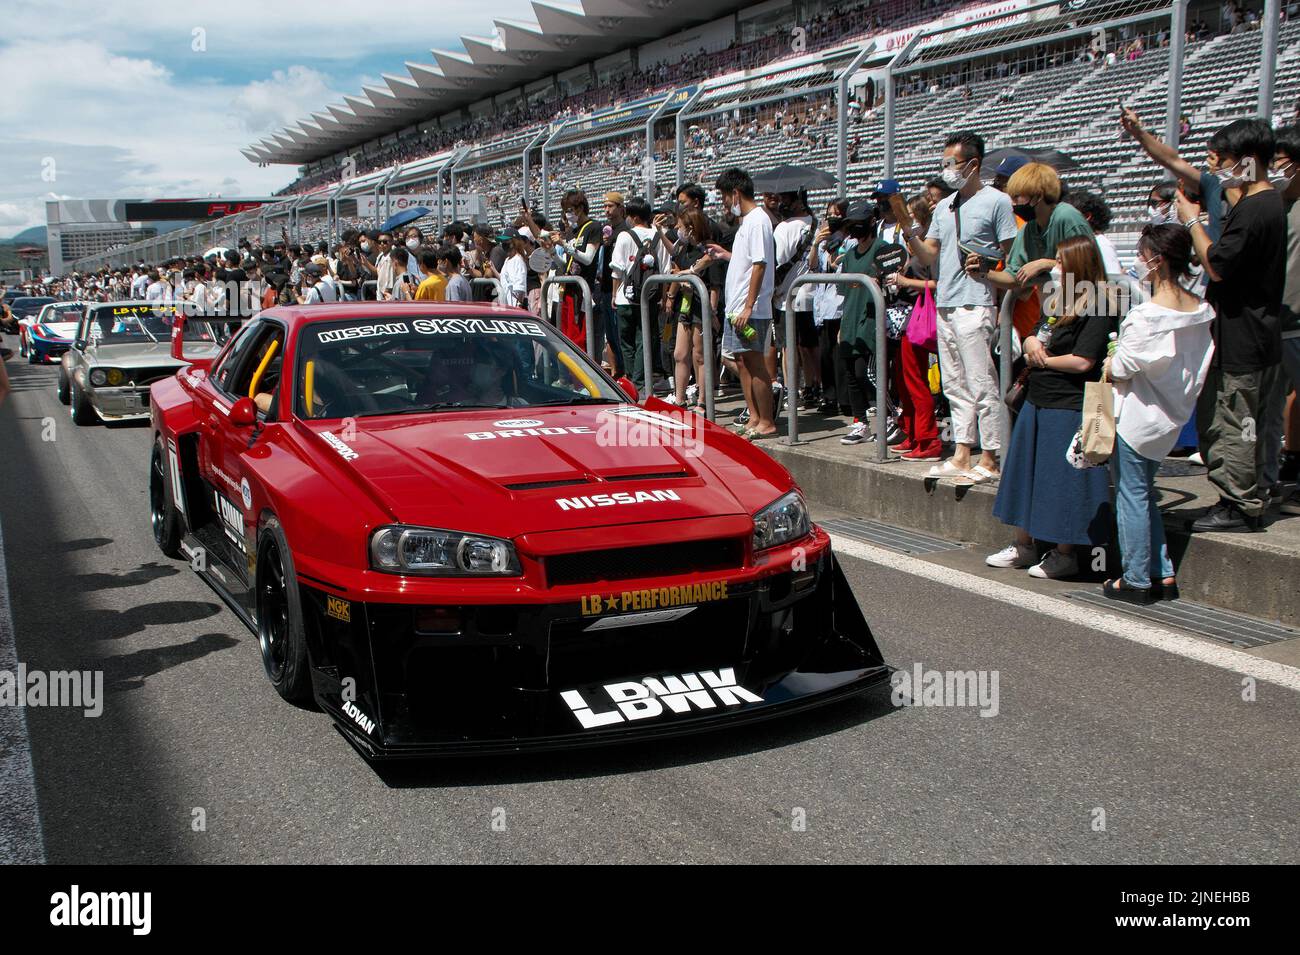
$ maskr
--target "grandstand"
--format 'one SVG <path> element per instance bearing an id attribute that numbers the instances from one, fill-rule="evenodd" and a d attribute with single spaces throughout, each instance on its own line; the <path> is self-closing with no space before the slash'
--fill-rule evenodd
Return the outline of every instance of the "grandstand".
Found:
<path id="1" fill-rule="evenodd" d="M 529 80 L 518 70 L 469 70 L 462 58 L 439 65 L 461 74 L 447 112 L 420 117 L 408 99 L 401 110 L 383 110 L 384 94 L 369 89 L 366 105 L 349 96 L 348 122 L 331 106 L 332 124 L 320 118 L 246 149 L 259 162 L 306 160 L 279 204 L 149 243 L 84 260 L 83 265 L 153 257 L 280 232 L 316 242 L 360 223 L 356 198 L 397 190 L 485 196 L 491 223 L 504 226 L 517 214 L 521 196 L 553 214 L 562 190 L 575 186 L 597 196 L 610 188 L 667 201 L 679 180 L 710 182 L 728 165 L 757 171 L 788 161 L 836 171 L 841 147 L 847 160 L 841 193 L 861 197 L 887 172 L 913 193 L 936 173 L 944 137 L 956 128 L 974 128 L 994 147 L 1057 148 L 1079 164 L 1063 176 L 1069 187 L 1099 190 L 1112 206 L 1114 232 L 1132 231 L 1145 217 L 1146 195 L 1160 172 L 1118 128 L 1118 103 L 1132 105 L 1151 128 L 1167 129 L 1167 116 L 1185 116 L 1191 128 L 1179 148 L 1192 163 L 1202 161 L 1210 132 L 1229 119 L 1257 113 L 1261 82 L 1272 83 L 1271 113 L 1291 122 L 1300 92 L 1300 26 L 1291 21 L 1294 6 L 1278 12 L 1276 57 L 1266 58 L 1262 6 L 1177 0 L 1008 0 L 992 4 L 953 0 L 767 3 L 718 16 L 729 4 L 697 3 L 689 16 L 675 0 L 660 0 L 665 12 L 656 33 L 642 17 L 630 28 L 625 3 L 590 0 L 583 10 L 606 10 L 598 37 L 569 47 L 548 82 Z M 642 63 L 637 54 L 673 47 L 665 38 L 684 37 L 676 58 Z M 553 6 L 538 3 L 539 23 L 530 43 L 556 26 Z M 430 74 L 409 63 L 410 84 L 431 83 Z M 506 56 L 522 27 L 499 30 Z M 839 84 L 850 96 L 841 137 Z M 468 37 L 469 60 L 491 57 Z M 647 42 L 617 49 L 617 37 Z"/>

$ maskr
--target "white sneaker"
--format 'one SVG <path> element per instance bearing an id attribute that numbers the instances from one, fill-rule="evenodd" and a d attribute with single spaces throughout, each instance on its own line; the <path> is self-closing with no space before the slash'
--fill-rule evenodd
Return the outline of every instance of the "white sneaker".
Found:
<path id="1" fill-rule="evenodd" d="M 1198 451 L 1187 456 L 1186 461 L 1189 463 L 1201 466 L 1204 466 L 1204 461 L 1200 452 Z"/>
<path id="2" fill-rule="evenodd" d="M 1078 565 L 1076 556 L 1063 554 L 1052 548 L 1041 561 L 1028 569 L 1028 574 L 1033 577 L 1043 579 L 1056 579 L 1074 576 L 1078 571 Z"/>
<path id="3" fill-rule="evenodd" d="M 1034 546 L 1024 546 L 1014 542 L 1002 550 L 986 558 L 986 565 L 991 567 L 1024 569 L 1035 565 L 1037 561 L 1037 554 Z"/>
<path id="4" fill-rule="evenodd" d="M 853 445 L 862 443 L 865 439 L 867 435 L 867 424 L 862 421 L 855 421 L 851 426 L 847 434 L 841 437 L 840 442 L 843 445 Z"/>

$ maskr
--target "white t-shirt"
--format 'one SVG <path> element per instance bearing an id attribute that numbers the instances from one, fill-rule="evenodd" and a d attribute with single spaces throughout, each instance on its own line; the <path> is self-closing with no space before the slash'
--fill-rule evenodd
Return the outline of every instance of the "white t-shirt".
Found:
<path id="1" fill-rule="evenodd" d="M 742 311 L 747 301 L 753 266 L 762 263 L 766 265 L 756 300 L 750 316 L 750 320 L 769 320 L 773 317 L 771 303 L 773 294 L 776 253 L 773 231 L 770 218 L 762 206 L 756 206 L 743 219 L 735 235 L 725 283 L 725 315 L 732 315 Z"/>
<path id="2" fill-rule="evenodd" d="M 811 214 L 784 220 L 774 228 L 775 266 L 779 268 L 792 261 L 797 255 L 801 261 L 795 264 L 788 272 L 780 287 L 776 289 L 775 308 L 779 311 L 784 311 L 787 292 L 795 278 L 807 271 L 809 245 L 801 245 L 812 230 L 813 220 Z M 795 311 L 806 311 L 811 309 L 812 286 L 802 286 L 796 294 Z"/>
<path id="3" fill-rule="evenodd" d="M 631 304 L 626 299 L 623 286 L 629 271 L 638 256 L 638 249 L 630 231 L 635 231 L 637 237 L 645 248 L 645 254 L 652 254 L 655 258 L 654 272 L 669 272 L 668 253 L 662 242 L 655 242 L 656 233 L 653 228 L 641 226 L 633 226 L 626 230 L 620 232 L 616 240 L 611 254 L 610 263 L 614 286 L 613 302 L 615 306 Z"/>

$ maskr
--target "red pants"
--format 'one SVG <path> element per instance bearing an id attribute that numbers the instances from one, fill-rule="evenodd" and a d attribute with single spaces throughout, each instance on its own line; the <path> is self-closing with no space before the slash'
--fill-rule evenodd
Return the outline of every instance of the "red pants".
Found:
<path id="1" fill-rule="evenodd" d="M 928 384 L 929 351 L 914 345 L 904 336 L 897 344 L 894 378 L 897 382 L 901 408 L 900 426 L 914 446 L 924 446 L 938 441 L 938 434 L 934 413 L 934 400 Z"/>

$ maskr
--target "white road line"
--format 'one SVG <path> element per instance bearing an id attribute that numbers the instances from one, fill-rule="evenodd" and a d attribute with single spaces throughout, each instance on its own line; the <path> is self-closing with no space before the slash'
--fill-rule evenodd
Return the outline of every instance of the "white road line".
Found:
<path id="1" fill-rule="evenodd" d="M 16 863 L 37 864 L 46 862 L 36 794 L 30 743 L 24 709 L 17 706 L 0 706 L 0 863 L 9 864 Z M 9 595 L 3 536 L 0 528 L 0 669 L 16 674 L 18 663 Z"/>
<path id="2" fill-rule="evenodd" d="M 1154 626 L 1135 619 L 1107 614 L 1087 604 L 1076 604 L 1063 599 L 987 580 L 973 574 L 897 553 L 837 534 L 831 534 L 833 548 L 838 553 L 867 561 L 1077 625 L 1100 631 L 1140 644 L 1300 692 L 1300 668 L 1260 658 L 1233 648 L 1217 646 L 1201 639 Z M 1079 610 L 1085 606 L 1091 612 L 1082 619 Z"/>

